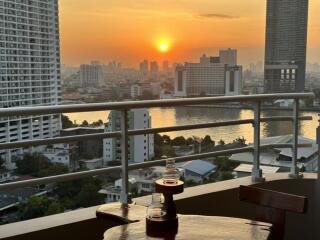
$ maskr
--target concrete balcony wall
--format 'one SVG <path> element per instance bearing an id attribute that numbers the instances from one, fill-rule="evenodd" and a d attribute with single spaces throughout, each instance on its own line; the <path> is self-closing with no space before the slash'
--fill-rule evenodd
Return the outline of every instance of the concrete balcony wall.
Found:
<path id="1" fill-rule="evenodd" d="M 121 224 L 113 219 L 97 220 L 95 216 L 96 207 L 94 207 L 37 219 L 1 226 L 0 227 L 0 238 L 15 240 L 26 239 L 45 240 L 58 239 L 99 240 L 103 239 L 103 232 L 109 228 Z M 225 216 L 254 219 L 256 206 L 238 201 L 238 189 L 239 185 L 253 185 L 250 177 L 236 179 L 194 187 L 185 189 L 184 193 L 175 196 L 175 200 L 177 205 L 177 209 L 180 214 L 192 214 Z M 305 215 L 290 213 L 287 214 L 286 234 L 286 239 L 294 240 L 297 239 L 320 239 L 320 228 L 317 226 L 320 219 L 320 201 L 320 183 L 316 178 L 316 174 L 305 174 L 304 179 L 288 179 L 288 173 L 280 173 L 266 176 L 266 182 L 254 185 L 264 188 L 294 194 L 307 196 L 309 200 L 308 211 Z M 133 199 L 139 205 L 146 206 L 150 200 L 150 196 Z M 140 211 L 138 215 L 144 215 Z M 214 232 L 214 225 L 212 229 Z"/>

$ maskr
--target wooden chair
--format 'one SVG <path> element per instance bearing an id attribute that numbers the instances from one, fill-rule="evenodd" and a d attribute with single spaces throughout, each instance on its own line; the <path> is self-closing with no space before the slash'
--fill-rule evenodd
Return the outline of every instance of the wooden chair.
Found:
<path id="1" fill-rule="evenodd" d="M 274 191 L 264 189 L 255 187 L 244 186 L 240 186 L 239 191 L 239 200 L 258 205 L 256 215 L 256 220 L 266 222 L 274 224 L 273 225 L 271 233 L 271 239 L 275 239 L 279 240 L 284 239 L 286 216 L 286 211 L 298 213 L 305 213 L 307 206 L 307 198 L 303 196 L 300 196 Z"/>

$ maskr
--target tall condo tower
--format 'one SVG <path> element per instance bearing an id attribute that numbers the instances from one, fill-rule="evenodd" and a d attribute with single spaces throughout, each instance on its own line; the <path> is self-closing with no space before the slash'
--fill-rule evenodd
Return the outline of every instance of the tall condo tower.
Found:
<path id="1" fill-rule="evenodd" d="M 305 85 L 306 57 L 307 34 L 308 16 L 308 0 L 267 0 L 266 34 L 265 55 L 265 93 L 290 92 L 303 92 Z"/>
<path id="2" fill-rule="evenodd" d="M 61 100 L 60 69 L 59 21 L 58 8 L 58 0 L 0 0 L 0 108 L 22 107 L 29 106 L 41 106 L 58 105 Z M 0 143 L 53 137 L 58 135 L 60 130 L 60 115 L 46 115 L 44 116 L 28 116 L 9 118 L 0 118 Z M 21 156 L 26 149 L 13 149 L 9 150 L 0 150 L 0 156 L 5 159 L 7 168 L 13 168 L 14 164 L 12 160 L 14 156 Z"/>

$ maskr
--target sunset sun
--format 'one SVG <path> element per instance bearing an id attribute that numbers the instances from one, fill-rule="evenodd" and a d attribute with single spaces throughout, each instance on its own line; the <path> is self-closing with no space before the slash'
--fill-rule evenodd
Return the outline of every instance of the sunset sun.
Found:
<path id="1" fill-rule="evenodd" d="M 161 42 L 158 47 L 159 51 L 163 53 L 164 53 L 168 52 L 170 47 L 168 42 Z"/>

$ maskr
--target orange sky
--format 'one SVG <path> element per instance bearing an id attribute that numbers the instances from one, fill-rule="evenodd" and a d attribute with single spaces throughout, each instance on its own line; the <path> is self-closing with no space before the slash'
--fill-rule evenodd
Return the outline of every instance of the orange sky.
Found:
<path id="1" fill-rule="evenodd" d="M 123 0 L 61 0 L 60 5 L 60 15 L 62 63 L 70 65 L 76 65 L 94 60 L 105 62 L 113 60 L 122 61 L 125 65 L 135 66 L 142 59 L 168 60 L 180 62 L 197 59 L 201 53 L 216 54 L 218 48 L 234 47 L 239 49 L 239 61 L 245 64 L 263 59 L 264 50 L 265 16 L 265 0 Z M 320 9 L 320 0 L 310 0 L 308 57 L 309 61 L 320 61 L 319 41 L 320 37 L 320 24 L 317 20 L 317 13 Z M 171 49 L 166 53 L 159 53 L 157 48 L 161 39 L 165 39 L 171 44 Z"/>

